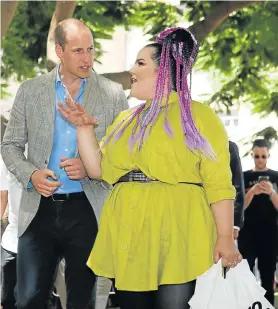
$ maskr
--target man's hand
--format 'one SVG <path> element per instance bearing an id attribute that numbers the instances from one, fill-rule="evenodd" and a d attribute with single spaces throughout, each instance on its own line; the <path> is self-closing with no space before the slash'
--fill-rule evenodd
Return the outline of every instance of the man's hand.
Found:
<path id="1" fill-rule="evenodd" d="M 253 194 L 256 195 L 262 194 L 263 192 L 262 193 L 261 183 L 258 183 L 254 185 L 251 189 Z"/>
<path id="2" fill-rule="evenodd" d="M 61 183 L 56 181 L 51 181 L 46 178 L 50 177 L 54 180 L 58 180 L 54 172 L 48 169 L 44 169 L 42 170 L 38 170 L 33 173 L 31 177 L 31 181 L 37 192 L 41 194 L 42 196 L 47 197 L 51 196 L 61 185 Z"/>
<path id="3" fill-rule="evenodd" d="M 61 158 L 61 163 L 60 168 L 64 168 L 65 171 L 69 178 L 73 180 L 78 180 L 83 179 L 86 175 L 86 171 L 81 160 L 77 158 Z"/>
<path id="4" fill-rule="evenodd" d="M 271 183 L 267 181 L 262 181 L 261 183 L 260 181 L 260 186 L 262 193 L 269 195 L 271 195 L 273 191 L 273 187 L 272 183 Z"/>

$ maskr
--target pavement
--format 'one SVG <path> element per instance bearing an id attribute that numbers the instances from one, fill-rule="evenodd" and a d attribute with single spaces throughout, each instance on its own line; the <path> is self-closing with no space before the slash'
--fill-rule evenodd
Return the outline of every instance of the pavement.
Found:
<path id="1" fill-rule="evenodd" d="M 278 309 L 278 290 L 277 288 L 275 295 L 275 309 Z M 113 309 L 121 309 L 118 307 L 108 307 L 106 308 Z"/>

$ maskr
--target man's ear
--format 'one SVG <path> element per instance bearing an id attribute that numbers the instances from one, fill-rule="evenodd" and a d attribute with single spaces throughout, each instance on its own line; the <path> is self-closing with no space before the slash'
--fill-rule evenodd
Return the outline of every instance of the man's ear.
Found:
<path id="1" fill-rule="evenodd" d="M 58 44 L 55 45 L 55 50 L 57 55 L 59 59 L 61 59 L 63 54 L 63 50 L 61 46 Z"/>

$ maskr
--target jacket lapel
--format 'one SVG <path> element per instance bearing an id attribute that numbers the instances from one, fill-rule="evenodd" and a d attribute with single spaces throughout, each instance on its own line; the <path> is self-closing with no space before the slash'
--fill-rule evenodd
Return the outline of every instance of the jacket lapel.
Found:
<path id="1" fill-rule="evenodd" d="M 90 75 L 87 79 L 83 100 L 84 106 L 85 109 L 93 114 L 93 110 L 95 105 L 96 105 L 98 100 L 100 99 L 98 93 L 99 90 L 97 86 L 96 88 L 97 80 L 96 73 L 95 73 L 92 71 Z M 79 157 L 79 154 L 77 149 L 76 153 L 76 157 L 80 158 Z"/>
<path id="2" fill-rule="evenodd" d="M 45 113 L 45 120 L 47 117 L 47 119 L 49 123 L 52 127 L 54 129 L 55 109 L 56 105 L 55 104 L 55 87 L 56 73 L 57 67 L 55 67 L 50 73 L 46 74 L 44 81 L 45 90 L 44 93 L 44 99 L 42 103 L 42 109 L 44 109 Z"/>
<path id="3" fill-rule="evenodd" d="M 84 96 L 83 100 L 85 109 L 90 112 L 93 113 L 94 106 L 100 98 L 99 99 L 98 92 L 99 91 L 98 87 L 96 87 L 97 82 L 97 78 L 95 73 L 92 71 L 90 75 L 87 79 L 86 87 L 85 89 Z"/>

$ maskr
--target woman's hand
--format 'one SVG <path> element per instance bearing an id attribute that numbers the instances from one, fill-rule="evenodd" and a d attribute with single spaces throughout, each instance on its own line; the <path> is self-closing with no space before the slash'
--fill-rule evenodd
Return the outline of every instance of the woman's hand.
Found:
<path id="1" fill-rule="evenodd" d="M 222 264 L 224 267 L 228 267 L 232 268 L 236 266 L 237 264 L 241 262 L 242 258 L 241 254 L 240 254 L 234 241 L 232 236 L 218 236 L 214 251 L 214 262 L 217 263 L 221 257 L 222 259 Z"/>
<path id="2" fill-rule="evenodd" d="M 98 123 L 98 120 L 87 112 L 83 106 L 78 102 L 75 104 L 72 103 L 71 100 L 67 99 L 65 100 L 66 104 L 67 105 L 64 105 L 60 102 L 58 102 L 58 110 L 64 118 L 72 124 L 76 126 L 92 126 L 97 127 Z"/>

